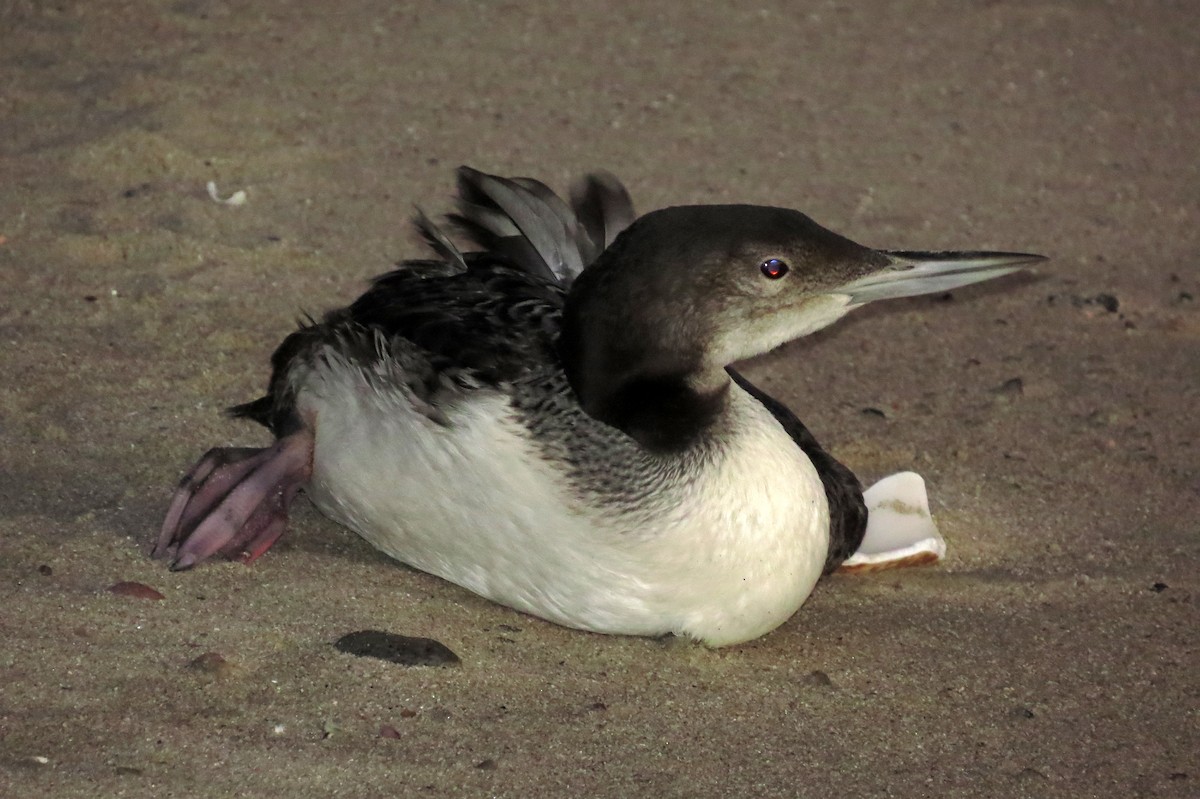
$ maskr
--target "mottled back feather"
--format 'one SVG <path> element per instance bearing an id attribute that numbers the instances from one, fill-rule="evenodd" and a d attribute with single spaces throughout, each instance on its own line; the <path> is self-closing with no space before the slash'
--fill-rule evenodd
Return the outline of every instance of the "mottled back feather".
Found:
<path id="1" fill-rule="evenodd" d="M 413 224 L 439 260 L 408 260 L 373 281 L 369 289 L 349 307 L 328 313 L 320 322 L 310 320 L 283 342 L 272 357 L 273 372 L 268 395 L 230 410 L 233 415 L 253 419 L 282 435 L 298 426 L 286 373 L 298 359 L 310 359 L 327 345 L 333 344 L 366 367 L 379 358 L 378 340 L 405 350 L 406 365 L 417 372 L 407 385 L 433 413 L 437 394 L 456 381 L 461 387 L 501 387 L 540 371 L 561 369 L 556 348 L 565 293 L 571 281 L 602 252 L 606 241 L 633 220 L 633 208 L 623 187 L 610 175 L 590 176 L 574 196 L 581 198 L 574 209 L 540 182 L 527 178 L 501 178 L 463 167 L 458 170 L 458 212 L 448 218 L 480 251 L 464 253 L 440 227 L 418 210 Z"/>

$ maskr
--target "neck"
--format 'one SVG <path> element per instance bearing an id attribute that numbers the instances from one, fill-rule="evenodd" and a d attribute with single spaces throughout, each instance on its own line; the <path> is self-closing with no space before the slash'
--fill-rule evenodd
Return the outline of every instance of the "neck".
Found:
<path id="1" fill-rule="evenodd" d="M 728 402 L 729 382 L 727 377 L 718 386 L 704 385 L 699 387 L 689 375 L 659 375 L 655 376 L 635 376 L 613 387 L 594 403 L 595 412 L 589 411 L 595 417 L 623 431 L 649 450 L 659 452 L 680 452 L 696 444 L 709 430 L 724 410 Z"/>
<path id="2" fill-rule="evenodd" d="M 568 322 L 564 326 L 559 345 L 560 355 L 566 375 L 583 410 L 591 416 L 621 430 L 649 450 L 659 452 L 678 452 L 688 448 L 702 438 L 726 407 L 730 380 L 724 369 L 704 369 L 699 353 L 684 353 L 629 347 L 616 351 L 604 336 L 587 336 Z"/>

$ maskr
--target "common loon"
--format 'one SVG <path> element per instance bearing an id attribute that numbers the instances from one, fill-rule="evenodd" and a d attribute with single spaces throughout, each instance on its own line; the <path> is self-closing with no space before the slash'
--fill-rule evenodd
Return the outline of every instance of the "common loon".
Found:
<path id="1" fill-rule="evenodd" d="M 869 301 L 949 290 L 1007 274 L 1043 258 L 1031 254 L 890 252 L 866 248 L 823 228 L 796 210 L 746 205 L 671 206 L 636 218 L 626 189 L 608 173 L 589 175 L 565 202 L 538 180 L 492 176 L 463 166 L 458 172 L 457 211 L 448 220 L 478 251 L 465 251 L 420 212 L 415 223 L 436 257 L 402 262 L 350 305 L 292 332 L 275 352 L 267 396 L 229 411 L 266 425 L 277 439 L 269 448 L 213 448 L 182 478 L 153 553 L 181 571 L 216 555 L 251 562 L 284 532 L 289 505 L 302 488 L 324 514 L 354 530 L 387 555 L 505 605 L 574 628 L 617 634 L 686 636 L 719 647 L 764 635 L 792 616 L 820 579 L 862 548 L 869 515 L 858 478 L 821 448 L 797 417 L 730 366 L 822 328 Z M 897 501 L 883 497 L 878 516 L 896 516 Z"/>

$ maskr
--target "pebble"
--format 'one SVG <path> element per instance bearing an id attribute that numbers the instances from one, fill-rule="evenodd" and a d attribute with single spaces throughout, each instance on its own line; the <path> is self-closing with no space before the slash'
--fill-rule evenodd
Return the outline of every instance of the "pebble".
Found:
<path id="1" fill-rule="evenodd" d="M 1014 377 L 991 389 L 992 394 L 1003 396 L 1021 396 L 1024 392 L 1024 384 L 1022 377 Z"/>
<path id="2" fill-rule="evenodd" d="M 814 670 L 800 679 L 801 684 L 817 687 L 833 687 L 833 681 L 827 673 L 821 670 Z"/>
<path id="3" fill-rule="evenodd" d="M 187 669 L 211 676 L 217 679 L 224 679 L 232 675 L 236 669 L 236 665 L 225 658 L 217 652 L 207 652 L 198 656 L 188 663 Z"/>
<path id="4" fill-rule="evenodd" d="M 152 600 L 164 600 L 165 596 L 154 588 L 139 582 L 129 581 L 120 581 L 110 586 L 107 590 L 117 595 Z"/>
<path id="5" fill-rule="evenodd" d="M 406 636 L 375 630 L 351 632 L 341 637 L 334 645 L 339 651 L 362 657 L 371 657 L 407 666 L 455 666 L 461 663 L 460 658 L 444 644 L 432 639 Z"/>

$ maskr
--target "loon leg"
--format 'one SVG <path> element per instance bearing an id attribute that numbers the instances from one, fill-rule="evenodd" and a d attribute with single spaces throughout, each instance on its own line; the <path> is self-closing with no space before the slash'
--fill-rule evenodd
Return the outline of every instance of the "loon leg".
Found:
<path id="1" fill-rule="evenodd" d="M 249 564 L 268 550 L 286 529 L 288 507 L 298 492 L 311 479 L 314 436 L 308 430 L 302 430 L 282 438 L 268 448 L 215 448 L 206 453 L 182 479 L 169 507 L 152 557 L 163 557 L 173 545 L 176 549 L 170 568 L 177 571 L 187 569 L 215 555 Z"/>

